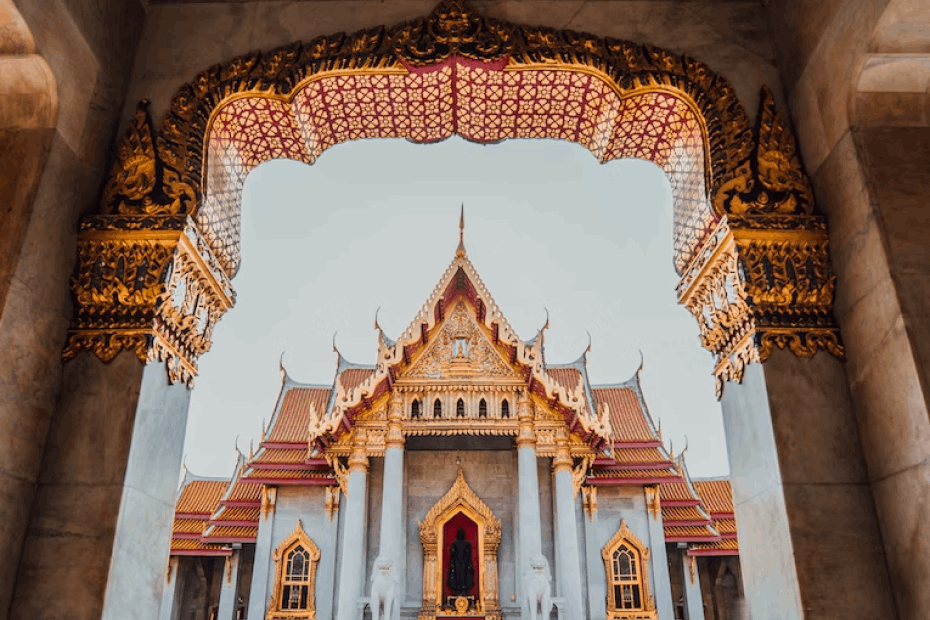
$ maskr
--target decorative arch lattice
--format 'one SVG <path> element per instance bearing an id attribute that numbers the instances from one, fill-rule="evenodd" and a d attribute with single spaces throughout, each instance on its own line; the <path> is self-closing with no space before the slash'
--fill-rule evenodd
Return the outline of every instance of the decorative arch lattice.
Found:
<path id="1" fill-rule="evenodd" d="M 728 82 L 697 60 L 650 46 L 569 31 L 520 26 L 478 15 L 459 0 L 445 0 L 430 16 L 393 27 L 320 37 L 308 43 L 295 43 L 263 54 L 256 52 L 208 69 L 178 91 L 164 119 L 155 145 L 153 183 L 146 195 L 158 210 L 193 214 L 227 274 L 234 275 L 239 263 L 239 214 L 242 185 L 248 172 L 263 161 L 284 157 L 312 164 L 325 149 L 343 141 L 380 137 L 401 137 L 420 142 L 433 142 L 457 134 L 474 141 L 493 142 L 512 137 L 566 139 L 585 146 L 602 162 L 634 156 L 654 162 L 669 174 L 675 201 L 675 264 L 680 274 L 721 216 L 735 208 L 733 197 L 750 192 L 750 202 L 764 189 L 745 179 L 752 166 L 753 133 L 743 108 Z M 799 213 L 809 212 L 813 202 L 802 174 L 802 183 L 781 189 L 771 205 Z M 104 198 L 104 211 L 136 210 L 142 196 L 110 183 Z M 124 181 L 135 172 L 117 164 L 111 178 Z"/>
<path id="2" fill-rule="evenodd" d="M 156 132 L 143 100 L 123 139 L 103 191 L 100 212 L 82 221 L 78 265 L 72 287 L 77 306 L 62 357 L 67 360 L 88 349 L 107 362 L 124 349 L 132 349 L 142 361 L 166 360 L 170 380 L 192 384 L 198 357 L 210 348 L 213 325 L 236 300 L 230 281 L 239 266 L 239 202 L 245 175 L 261 162 L 281 156 L 311 163 L 327 148 L 342 141 L 395 136 L 428 143 L 456 134 L 482 143 L 517 137 L 565 139 L 585 146 L 602 161 L 631 156 L 652 160 L 669 174 L 674 196 L 674 262 L 681 276 L 678 297 L 699 323 L 702 343 L 715 357 L 718 395 L 726 381 L 741 381 L 746 364 L 765 361 L 776 346 L 808 358 L 822 349 L 842 358 L 843 349 L 832 313 L 835 279 L 830 271 L 825 218 L 815 215 L 811 185 L 798 160 L 793 134 L 775 109 L 773 93 L 764 88 L 754 129 L 728 81 L 697 60 L 650 46 L 569 31 L 520 26 L 478 15 L 461 0 L 444 0 L 429 16 L 403 24 L 323 37 L 241 57 L 206 70 L 178 91 Z"/>
<path id="3" fill-rule="evenodd" d="M 621 520 L 619 529 L 602 549 L 602 555 L 605 565 L 605 574 L 608 590 L 606 615 L 612 619 L 626 619 L 657 618 L 657 613 L 654 600 L 649 585 L 649 566 L 650 550 L 632 532 L 626 525 L 625 520 Z M 637 589 L 630 599 L 630 605 L 625 606 L 617 593 L 613 591 L 615 587 L 621 588 Z M 618 567 L 623 559 L 629 564 L 626 573 Z M 628 580 L 624 582 L 624 576 L 629 576 Z"/>
<path id="4" fill-rule="evenodd" d="M 302 528 L 302 524 L 299 519 L 294 530 L 282 541 L 273 554 L 275 565 L 275 582 L 265 620 L 312 620 L 316 618 L 315 599 L 315 581 L 317 564 L 321 555 L 319 549 Z"/>

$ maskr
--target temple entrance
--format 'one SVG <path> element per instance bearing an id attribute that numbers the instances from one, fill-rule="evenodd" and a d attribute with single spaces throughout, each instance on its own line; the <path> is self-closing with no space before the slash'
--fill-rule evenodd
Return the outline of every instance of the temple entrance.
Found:
<path id="1" fill-rule="evenodd" d="M 419 526 L 424 555 L 423 572 L 423 598 L 419 620 L 481 618 L 501 620 L 498 576 L 497 553 L 501 540 L 501 525 L 488 506 L 469 488 L 460 469 L 456 481 L 446 495 L 433 506 Z"/>

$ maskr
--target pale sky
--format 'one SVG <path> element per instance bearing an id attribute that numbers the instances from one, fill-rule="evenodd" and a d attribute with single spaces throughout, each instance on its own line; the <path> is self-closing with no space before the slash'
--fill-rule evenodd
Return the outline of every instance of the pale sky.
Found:
<path id="1" fill-rule="evenodd" d="M 622 382 L 633 376 L 644 354 L 643 389 L 647 405 L 678 453 L 689 439 L 687 462 L 693 476 L 727 475 L 728 469 L 720 408 L 715 398 L 712 356 L 699 345 L 697 323 L 676 301 L 672 249 L 671 187 L 660 168 L 640 160 L 616 161 L 603 165 L 579 145 L 549 140 L 512 140 L 496 145 L 478 145 L 455 137 L 432 146 L 391 139 L 348 143 L 330 149 L 312 166 L 286 160 L 263 164 L 248 176 L 243 196 L 242 266 L 234 281 L 238 303 L 215 328 L 213 349 L 202 358 L 192 399 L 185 449 L 187 467 L 197 475 L 230 476 L 236 443 L 247 453 L 250 441 L 259 442 L 262 419 L 270 419 L 281 385 L 280 354 L 290 376 L 297 381 L 331 385 L 336 363 L 332 338 L 349 362 L 374 363 L 378 346 L 372 318 L 380 305 L 379 323 L 389 337 L 396 338 L 416 315 L 452 259 L 458 240 L 459 207 L 465 204 L 467 254 L 499 306 L 521 338 L 532 338 L 550 313 L 550 327 L 546 334 L 546 360 L 553 364 L 577 360 L 587 345 L 586 329 L 593 339 L 587 367 L 593 384 Z"/>

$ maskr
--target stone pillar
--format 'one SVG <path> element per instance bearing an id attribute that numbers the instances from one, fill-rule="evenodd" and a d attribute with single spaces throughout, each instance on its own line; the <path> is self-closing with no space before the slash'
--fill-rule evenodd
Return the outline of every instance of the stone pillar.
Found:
<path id="1" fill-rule="evenodd" d="M 361 429 L 355 429 L 355 441 L 349 461 L 348 486 L 343 510 L 344 518 L 343 539 L 341 543 L 341 561 L 338 585 L 337 620 L 359 620 L 360 616 L 358 601 L 363 592 L 362 585 L 365 578 L 365 534 L 368 462 L 365 435 Z"/>
<path id="2" fill-rule="evenodd" d="M 528 567 L 527 561 L 531 557 L 542 554 L 541 547 L 541 519 L 538 484 L 538 474 L 535 445 L 536 441 L 533 426 L 533 409 L 528 395 L 524 391 L 518 399 L 519 434 L 517 438 L 518 458 L 518 508 L 521 576 Z"/>
<path id="3" fill-rule="evenodd" d="M 276 497 L 277 491 L 276 487 L 264 487 L 262 493 L 262 511 L 257 533 L 248 605 L 248 618 L 263 618 L 267 611 L 271 594 L 268 589 L 273 585 L 275 567 L 273 560 L 274 547 L 273 542 Z"/>
<path id="4" fill-rule="evenodd" d="M 821 352 L 807 360 L 781 349 L 772 351 L 767 363 L 746 366 L 742 384 L 727 382 L 721 402 L 728 449 L 746 601 L 752 618 L 770 618 L 774 608 L 779 610 L 778 618 L 793 619 L 809 618 L 896 617 L 879 528 L 842 364 L 835 358 Z"/>
<path id="5" fill-rule="evenodd" d="M 602 614 L 606 613 L 607 589 L 606 576 L 598 538 L 598 531 L 600 527 L 596 505 L 597 487 L 583 487 L 581 491 L 585 508 L 584 512 L 587 518 L 583 519 L 585 547 L 585 563 L 587 574 L 588 603 L 589 619 L 594 620 L 600 618 Z"/>
<path id="6" fill-rule="evenodd" d="M 647 486 L 645 490 L 647 503 L 650 556 L 650 562 L 652 569 L 653 594 L 655 599 L 655 605 L 660 618 L 674 618 L 674 608 L 672 598 L 671 584 L 665 543 L 664 528 L 660 507 L 659 486 Z"/>
<path id="7" fill-rule="evenodd" d="M 239 573 L 241 554 L 241 549 L 235 549 L 231 555 L 226 557 L 225 561 L 224 572 L 221 584 L 217 616 L 217 620 L 235 620 L 236 616 L 237 602 L 239 586 Z"/>
<path id="8" fill-rule="evenodd" d="M 403 482 L 404 438 L 401 425 L 402 413 L 402 401 L 399 394 L 395 393 L 391 398 L 389 409 L 389 418 L 384 458 L 379 553 L 380 559 L 391 559 L 394 578 L 396 602 L 391 620 L 399 618 L 400 602 L 404 599 L 401 592 L 404 557 L 402 546 L 403 534 L 402 514 L 403 502 Z"/>
<path id="9" fill-rule="evenodd" d="M 88 217 L 81 222 L 77 265 L 71 282 L 75 308 L 62 358 L 64 362 L 61 393 L 51 422 L 10 610 L 12 617 L 134 618 L 156 620 L 160 611 L 191 388 L 199 357 L 210 348 L 213 326 L 234 302 L 232 286 L 191 219 L 185 215 L 128 215 L 121 214 Z M 147 118 L 142 114 L 131 129 L 132 139 L 121 146 L 121 158 L 135 147 L 152 149 Z M 131 163 L 137 173 L 145 173 L 149 163 L 141 153 Z M 108 186 L 109 196 L 120 200 L 122 188 Z M 162 213 L 160 206 L 148 202 L 147 213 Z M 68 592 L 67 596 L 49 597 L 48 592 Z"/>
<path id="10" fill-rule="evenodd" d="M 178 614 L 178 603 L 177 599 L 178 591 L 178 584 L 180 577 L 180 556 L 171 556 L 168 565 L 166 579 L 166 583 L 163 592 L 161 607 L 159 616 L 159 620 L 177 620 Z"/>
<path id="11" fill-rule="evenodd" d="M 559 561 L 556 573 L 561 585 L 561 594 L 564 598 L 567 617 L 581 619 L 585 617 L 578 544 L 574 485 L 572 475 L 572 460 L 569 453 L 567 438 L 564 432 L 557 439 L 557 454 L 553 461 L 553 468 L 555 481 L 556 525 L 556 541 Z"/>
<path id="12" fill-rule="evenodd" d="M 684 601 L 684 620 L 704 620 L 704 608 L 699 575 L 696 557 L 687 555 L 686 550 L 680 550 L 682 558 L 682 590 Z"/>

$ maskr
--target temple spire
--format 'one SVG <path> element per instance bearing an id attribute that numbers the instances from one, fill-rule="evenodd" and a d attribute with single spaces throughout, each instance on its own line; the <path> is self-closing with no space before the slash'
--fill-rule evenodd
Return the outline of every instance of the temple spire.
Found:
<path id="1" fill-rule="evenodd" d="M 456 253 L 456 258 L 464 258 L 466 255 L 466 251 L 464 245 L 463 239 L 464 229 L 464 203 L 461 207 L 459 228 L 460 230 L 460 237 L 459 242 Z"/>

